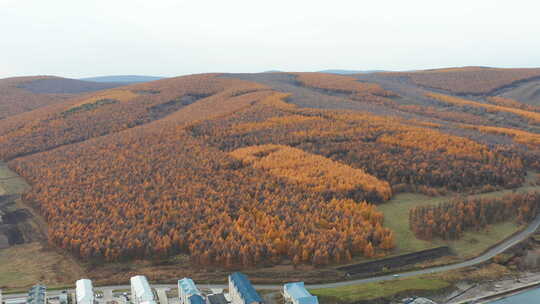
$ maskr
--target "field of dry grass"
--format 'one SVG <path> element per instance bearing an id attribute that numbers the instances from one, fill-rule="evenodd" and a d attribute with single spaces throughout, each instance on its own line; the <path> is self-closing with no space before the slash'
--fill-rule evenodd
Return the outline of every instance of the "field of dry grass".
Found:
<path id="1" fill-rule="evenodd" d="M 17 245 L 0 251 L 0 264 L 2 268 L 0 272 L 0 288 L 7 290 L 28 287 L 39 282 L 48 285 L 57 285 L 67 283 L 72 283 L 84 275 L 83 269 L 75 264 L 71 257 L 59 254 L 55 251 L 45 248 L 38 242 L 25 244 Z"/>
<path id="2" fill-rule="evenodd" d="M 8 168 L 6 164 L 0 161 L 0 195 L 5 195 L 16 194 L 21 193 L 30 188 L 24 179 L 20 178 L 17 174 Z"/>
<path id="3" fill-rule="evenodd" d="M 317 289 L 311 290 L 313 294 L 318 296 L 320 302 L 325 303 L 389 303 L 393 300 L 400 299 L 410 296 L 425 296 L 433 299 L 437 301 L 445 301 L 449 296 L 456 285 L 467 282 L 487 282 L 501 279 L 513 274 L 511 270 L 504 266 L 492 263 L 477 267 L 470 267 L 439 274 L 417 276 L 406 278 L 398 278 L 390 281 L 362 284 L 348 286 L 335 288 Z"/>
<path id="4" fill-rule="evenodd" d="M 316 295 L 322 303 L 355 303 L 359 301 L 367 301 L 362 303 L 369 303 L 369 301 L 375 301 L 372 303 L 384 303 L 375 300 L 380 300 L 385 299 L 389 301 L 393 298 L 408 291 L 411 295 L 416 294 L 430 293 L 440 292 L 451 286 L 451 283 L 441 279 L 432 277 L 414 277 L 391 281 L 361 284 L 335 288 L 317 289 L 311 290 L 312 294 Z M 410 290 L 414 287 L 414 291 Z"/>
<path id="5" fill-rule="evenodd" d="M 47 248 L 43 245 L 43 241 L 35 241 L 15 246 L 0 250 L 0 288 L 7 290 L 11 290 L 25 288 L 39 282 L 49 285 L 56 285 L 68 283 L 72 283 L 83 275 L 83 270 L 75 260 L 69 255 L 60 253 L 51 248 Z M 23 179 L 19 177 L 4 164 L 0 162 L 0 195 L 8 194 L 9 195 L 19 194 L 26 190 L 29 186 Z M 45 223 L 33 210 L 30 210 L 34 217 L 27 224 L 33 231 L 43 231 Z M 39 235 L 39 232 L 31 239 L 39 239 L 43 240 L 44 236 Z M 17 208 L 26 208 L 17 201 L 14 206 Z"/>

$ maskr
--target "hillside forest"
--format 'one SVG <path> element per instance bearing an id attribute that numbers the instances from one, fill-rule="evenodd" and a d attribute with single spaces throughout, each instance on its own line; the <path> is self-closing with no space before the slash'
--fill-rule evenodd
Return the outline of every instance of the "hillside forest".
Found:
<path id="1" fill-rule="evenodd" d="M 421 206 L 409 210 L 409 227 L 419 239 L 459 239 L 463 231 L 483 229 L 490 224 L 510 219 L 523 224 L 533 219 L 540 210 L 538 193 L 516 194 L 494 199 L 471 199 L 466 195 L 522 187 L 528 175 L 540 172 L 540 100 L 525 96 L 508 97 L 509 92 L 522 84 L 539 81 L 540 69 L 497 69 L 471 67 L 402 73 L 377 73 L 346 76 L 320 73 L 202 74 L 109 88 L 82 88 L 78 82 L 69 93 L 43 90 L 43 85 L 17 84 L 15 94 L 0 94 L 1 105 L 10 103 L 11 113 L 0 118 L 0 158 L 32 185 L 22 199 L 38 211 L 47 222 L 49 243 L 81 259 L 99 262 L 164 259 L 181 254 L 188 255 L 193 263 L 201 266 L 248 267 L 286 263 L 321 266 L 390 255 L 396 250 L 395 233 L 384 223 L 393 219 L 378 208 L 400 193 L 417 193 L 435 197 L 444 195 L 457 197 L 439 205 Z M 28 103 L 26 110 L 18 110 L 15 103 Z"/>

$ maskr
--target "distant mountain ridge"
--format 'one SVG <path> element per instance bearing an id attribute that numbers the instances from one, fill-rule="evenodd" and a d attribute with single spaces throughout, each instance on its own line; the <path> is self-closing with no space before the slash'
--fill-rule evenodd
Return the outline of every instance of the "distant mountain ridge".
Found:
<path id="1" fill-rule="evenodd" d="M 361 74 L 367 74 L 371 73 L 386 72 L 383 70 L 351 70 L 333 69 L 329 69 L 325 70 L 322 70 L 317 72 L 323 73 L 338 74 L 342 75 Z"/>
<path id="2" fill-rule="evenodd" d="M 165 77 L 154 76 L 132 75 L 115 75 L 113 76 L 101 76 L 97 77 L 81 78 L 80 80 L 96 82 L 109 83 L 122 83 L 127 84 L 148 82 L 158 80 L 165 78 Z"/>
<path id="3" fill-rule="evenodd" d="M 62 102 L 75 97 L 80 94 L 109 89 L 126 85 L 126 83 L 103 83 L 87 81 L 51 76 L 30 76 L 28 77 L 16 77 L 0 79 L 0 119 L 30 111 L 39 108 Z"/>
<path id="4" fill-rule="evenodd" d="M 111 82 L 103 83 L 59 77 L 51 76 L 50 77 L 42 78 L 24 82 L 18 85 L 19 88 L 24 89 L 35 94 L 78 94 L 91 92 L 119 87 L 126 84 L 118 82 L 113 83 Z"/>

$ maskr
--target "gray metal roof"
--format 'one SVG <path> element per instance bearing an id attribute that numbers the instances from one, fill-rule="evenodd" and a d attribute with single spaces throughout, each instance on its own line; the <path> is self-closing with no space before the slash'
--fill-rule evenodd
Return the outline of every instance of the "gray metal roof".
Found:
<path id="1" fill-rule="evenodd" d="M 210 304 L 228 304 L 228 302 L 223 294 L 213 294 L 215 295 L 210 295 L 207 297 Z"/>
<path id="2" fill-rule="evenodd" d="M 35 285 L 29 290 L 27 300 L 26 302 L 29 304 L 45 304 L 46 300 L 46 287 L 42 285 Z"/>

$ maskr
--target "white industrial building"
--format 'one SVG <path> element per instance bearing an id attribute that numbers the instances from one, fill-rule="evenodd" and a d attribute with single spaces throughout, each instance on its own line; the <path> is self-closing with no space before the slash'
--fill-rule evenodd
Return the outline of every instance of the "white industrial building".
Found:
<path id="1" fill-rule="evenodd" d="M 154 294 L 145 276 L 138 275 L 138 276 L 131 277 L 130 281 L 131 285 L 131 298 L 132 296 L 131 302 L 134 304 L 157 304 Z"/>
<path id="2" fill-rule="evenodd" d="M 92 284 L 91 280 L 87 279 L 81 279 L 77 281 L 76 282 L 76 300 L 77 304 L 94 304 L 95 302 L 95 298 Z"/>
<path id="3" fill-rule="evenodd" d="M 190 302 L 190 297 L 196 295 L 201 296 L 201 292 L 199 290 L 196 286 L 193 280 L 189 278 L 182 278 L 184 279 L 178 281 L 178 291 L 180 300 L 180 304 L 195 304 Z"/>

